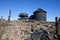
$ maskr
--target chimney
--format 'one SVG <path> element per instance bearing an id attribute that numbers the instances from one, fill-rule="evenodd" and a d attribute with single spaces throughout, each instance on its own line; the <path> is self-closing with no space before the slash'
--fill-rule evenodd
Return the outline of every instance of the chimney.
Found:
<path id="1" fill-rule="evenodd" d="M 11 12 L 11 10 L 9 10 L 8 22 L 10 22 Z"/>

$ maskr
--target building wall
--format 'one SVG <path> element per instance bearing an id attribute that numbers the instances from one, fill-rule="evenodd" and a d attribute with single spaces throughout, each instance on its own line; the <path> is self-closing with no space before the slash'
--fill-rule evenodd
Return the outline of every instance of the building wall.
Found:
<path id="1" fill-rule="evenodd" d="M 36 12 L 38 13 L 34 13 L 35 17 L 36 20 L 41 21 L 46 21 L 46 13 L 44 12 Z"/>

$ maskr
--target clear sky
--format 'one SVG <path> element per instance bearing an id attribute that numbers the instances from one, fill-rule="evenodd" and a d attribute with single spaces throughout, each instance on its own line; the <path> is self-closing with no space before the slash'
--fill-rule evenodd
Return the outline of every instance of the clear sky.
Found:
<path id="1" fill-rule="evenodd" d="M 60 0 L 0 0 L 0 16 L 4 16 L 2 17 L 7 20 L 7 18 L 9 14 L 9 10 L 11 9 L 12 10 L 11 19 L 13 20 L 17 20 L 18 19 L 18 15 L 23 12 L 29 14 L 29 16 L 33 14 L 33 13 L 36 9 L 41 8 L 45 10 L 46 12 L 47 10 L 47 21 L 54 21 L 56 16 L 59 17 L 60 17 Z"/>

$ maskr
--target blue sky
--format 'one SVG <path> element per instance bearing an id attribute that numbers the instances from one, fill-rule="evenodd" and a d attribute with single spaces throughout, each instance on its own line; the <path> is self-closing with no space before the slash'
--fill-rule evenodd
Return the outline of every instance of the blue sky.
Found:
<path id="1" fill-rule="evenodd" d="M 7 20 L 7 18 L 9 14 L 9 10 L 11 9 L 12 10 L 11 19 L 12 20 L 17 20 L 18 19 L 18 15 L 23 12 L 29 14 L 29 16 L 33 14 L 33 13 L 36 9 L 41 8 L 45 10 L 46 12 L 47 10 L 47 21 L 54 21 L 56 16 L 59 17 L 60 17 L 60 0 L 0 0 L 0 16 L 4 16 L 2 17 Z"/>

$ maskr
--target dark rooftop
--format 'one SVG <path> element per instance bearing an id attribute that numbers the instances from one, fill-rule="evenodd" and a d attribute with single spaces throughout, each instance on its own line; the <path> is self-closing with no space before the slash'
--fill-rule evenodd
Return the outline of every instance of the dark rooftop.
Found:
<path id="1" fill-rule="evenodd" d="M 20 12 L 19 17 L 28 17 L 28 14 L 26 13 L 21 13 Z"/>
<path id="2" fill-rule="evenodd" d="M 40 8 L 37 9 L 37 10 L 32 13 L 39 12 L 43 12 L 48 13 L 46 11 Z"/>

